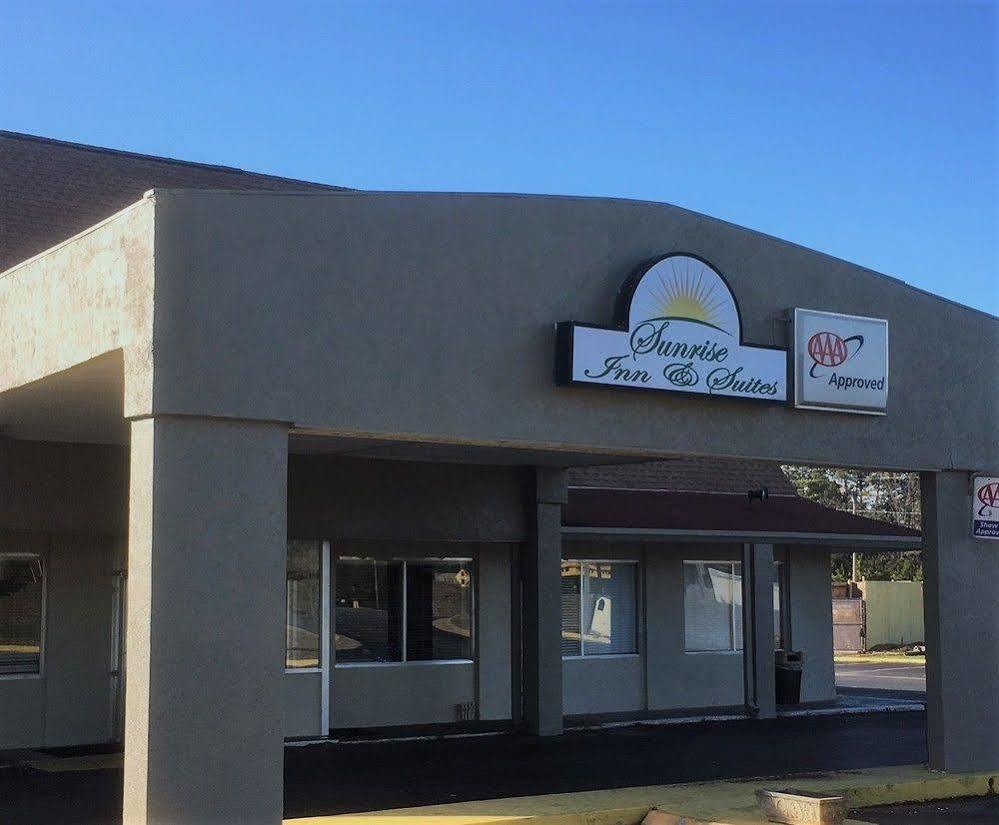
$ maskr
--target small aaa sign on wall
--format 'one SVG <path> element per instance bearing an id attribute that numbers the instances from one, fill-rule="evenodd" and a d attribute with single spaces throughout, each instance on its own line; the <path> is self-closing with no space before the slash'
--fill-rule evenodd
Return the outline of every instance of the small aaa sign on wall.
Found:
<path id="1" fill-rule="evenodd" d="M 888 392 L 888 324 L 886 320 L 797 308 L 794 312 L 795 406 L 799 408 L 878 415 L 886 415 Z"/>
<path id="2" fill-rule="evenodd" d="M 978 476 L 974 478 L 972 506 L 973 537 L 980 538 L 999 540 L 999 477 Z"/>
<path id="3" fill-rule="evenodd" d="M 592 384 L 698 394 L 730 396 L 769 401 L 787 400 L 787 353 L 783 348 L 743 344 L 739 308 L 725 279 L 709 263 L 692 255 L 674 254 L 658 259 L 627 282 L 620 291 L 613 325 L 605 327 L 571 321 L 557 324 L 557 383 L 565 385 Z"/>

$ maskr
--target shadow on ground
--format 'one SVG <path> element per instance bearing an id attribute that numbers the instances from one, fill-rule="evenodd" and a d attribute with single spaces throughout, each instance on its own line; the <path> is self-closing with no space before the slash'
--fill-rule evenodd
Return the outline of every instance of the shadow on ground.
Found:
<path id="1" fill-rule="evenodd" d="M 925 715 L 922 711 L 845 716 L 791 718 L 768 721 L 735 720 L 676 726 L 647 726 L 571 732 L 562 737 L 543 739 L 513 734 L 464 738 L 364 743 L 326 743 L 285 749 L 285 817 L 343 813 L 505 797 L 732 778 L 922 763 L 926 760 Z M 120 768 L 47 773 L 23 764 L 0 768 L 0 822 L 10 825 L 58 823 L 62 825 L 116 825 L 121 822 L 122 775 Z"/>

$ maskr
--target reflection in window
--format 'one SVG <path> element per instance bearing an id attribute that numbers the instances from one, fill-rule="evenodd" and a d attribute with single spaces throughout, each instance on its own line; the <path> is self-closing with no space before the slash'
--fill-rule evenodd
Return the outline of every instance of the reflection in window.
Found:
<path id="1" fill-rule="evenodd" d="M 321 600 L 321 543 L 310 541 L 289 541 L 288 546 L 286 576 L 286 668 L 315 668 L 320 666 Z"/>
<path id="2" fill-rule="evenodd" d="M 40 672 L 41 654 L 43 595 L 43 576 L 42 563 L 39 556 L 26 554 L 0 554 L 0 674 L 36 674 Z"/>
<path id="3" fill-rule="evenodd" d="M 741 562 L 730 562 L 684 561 L 684 608 L 685 650 L 690 652 L 705 651 L 728 651 L 741 650 L 743 646 Z"/>
<path id="4" fill-rule="evenodd" d="M 335 638 L 336 658 L 337 662 L 401 662 L 402 620 L 402 563 L 355 558 L 338 558 L 335 569 Z"/>
<path id="5" fill-rule="evenodd" d="M 406 562 L 406 657 L 408 661 L 462 659 L 472 659 L 472 578 L 469 563 L 455 561 L 413 562 Z"/>
<path id="6" fill-rule="evenodd" d="M 637 564 L 633 562 L 616 562 L 567 560 L 562 563 L 562 655 L 567 656 L 580 655 L 584 656 L 637 653 Z"/>
<path id="7" fill-rule="evenodd" d="M 561 573 L 561 603 L 562 623 L 561 652 L 563 656 L 579 656 L 582 650 L 581 635 L 582 618 L 581 613 L 581 577 L 580 573 L 581 563 L 577 561 L 563 561 Z"/>

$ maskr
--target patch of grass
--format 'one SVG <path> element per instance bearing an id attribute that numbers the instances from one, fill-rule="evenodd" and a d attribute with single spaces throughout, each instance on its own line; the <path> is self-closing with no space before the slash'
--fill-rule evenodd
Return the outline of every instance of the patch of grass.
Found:
<path id="1" fill-rule="evenodd" d="M 925 664 L 925 655 L 906 655 L 900 652 L 874 652 L 870 653 L 838 653 L 833 657 L 836 664 L 890 664 L 920 666 Z"/>

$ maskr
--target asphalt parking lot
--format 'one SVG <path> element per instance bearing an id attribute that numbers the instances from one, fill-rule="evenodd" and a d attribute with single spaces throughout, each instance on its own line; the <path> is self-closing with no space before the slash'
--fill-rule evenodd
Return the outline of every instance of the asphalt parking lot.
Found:
<path id="1" fill-rule="evenodd" d="M 926 673 L 924 664 L 901 663 L 868 663 L 854 664 L 837 663 L 835 667 L 836 687 L 861 690 L 904 692 L 909 693 L 926 693 Z"/>
<path id="2" fill-rule="evenodd" d="M 626 728 L 577 731 L 549 739 L 513 734 L 480 737 L 356 743 L 326 743 L 285 749 L 285 816 L 300 817 L 493 798 L 764 775 L 784 775 L 818 771 L 920 763 L 926 760 L 925 712 L 916 712 L 782 719 L 769 721 L 733 720 L 674 726 L 640 725 Z M 23 763 L 0 764 L 0 821 L 6 825 L 116 825 L 121 822 L 122 776 L 120 758 L 93 770 L 38 769 Z"/>
<path id="3" fill-rule="evenodd" d="M 904 804 L 861 809 L 851 812 L 853 818 L 882 825 L 964 825 L 996 825 L 999 821 L 999 797 L 991 796 L 938 801 L 916 804 Z"/>

